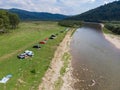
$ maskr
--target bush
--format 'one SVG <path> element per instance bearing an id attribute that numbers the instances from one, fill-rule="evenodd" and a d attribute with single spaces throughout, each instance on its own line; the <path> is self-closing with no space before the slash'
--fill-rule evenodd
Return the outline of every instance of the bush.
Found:
<path id="1" fill-rule="evenodd" d="M 36 70 L 34 69 L 30 71 L 32 74 L 36 74 Z"/>
<path id="2" fill-rule="evenodd" d="M 116 34 L 120 34 L 120 24 L 118 23 L 109 23 L 105 24 L 105 27 L 109 30 Z"/>

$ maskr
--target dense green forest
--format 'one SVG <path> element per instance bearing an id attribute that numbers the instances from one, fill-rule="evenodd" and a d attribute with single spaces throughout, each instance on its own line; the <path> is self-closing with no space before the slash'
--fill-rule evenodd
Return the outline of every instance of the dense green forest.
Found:
<path id="1" fill-rule="evenodd" d="M 91 22 L 90 21 L 94 22 L 109 21 L 120 21 L 120 0 L 119 1 L 115 1 L 111 3 L 106 4 L 94 9 L 88 11 L 84 13 L 77 15 L 67 18 L 67 20 L 76 20 L 87 21 Z"/>
<path id="2" fill-rule="evenodd" d="M 0 10 L 0 34 L 2 32 L 6 32 L 7 29 L 15 29 L 18 25 L 20 21 L 20 20 L 17 14 L 11 13 L 8 12 L 4 10 Z"/>
<path id="3" fill-rule="evenodd" d="M 14 13 L 15 13 L 19 16 L 21 20 L 26 21 L 30 21 L 34 20 L 38 21 L 43 20 L 41 21 L 45 20 L 50 21 L 62 20 L 68 17 L 68 16 L 60 14 L 53 14 L 45 12 L 32 12 L 24 10 L 18 9 L 12 8 L 14 9 L 8 9 L 9 12 Z"/>

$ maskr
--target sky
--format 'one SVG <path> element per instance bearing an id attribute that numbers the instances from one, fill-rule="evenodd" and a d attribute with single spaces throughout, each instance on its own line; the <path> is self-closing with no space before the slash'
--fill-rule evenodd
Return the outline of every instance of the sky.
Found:
<path id="1" fill-rule="evenodd" d="M 30 11 L 39 12 L 45 12 L 56 13 L 68 15 L 73 15 L 80 14 L 84 12 L 97 7 L 101 5 L 107 4 L 107 3 L 115 1 L 116 0 L 0 0 L 0 8 L 7 9 L 14 8 L 26 10 Z"/>

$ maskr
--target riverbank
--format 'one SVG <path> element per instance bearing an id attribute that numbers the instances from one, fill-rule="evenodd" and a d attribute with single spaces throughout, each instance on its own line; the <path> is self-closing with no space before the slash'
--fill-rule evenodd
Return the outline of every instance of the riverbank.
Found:
<path id="1" fill-rule="evenodd" d="M 71 31 L 68 31 L 65 37 L 58 47 L 54 55 L 54 58 L 53 58 L 48 70 L 47 71 L 45 75 L 42 79 L 42 82 L 39 87 L 39 90 L 65 90 L 70 89 L 68 90 L 73 90 L 72 87 L 72 83 L 70 82 L 73 82 L 72 75 L 71 59 L 70 52 L 69 54 L 70 47 L 71 35 L 72 34 L 74 30 L 69 30 Z"/>
<path id="2" fill-rule="evenodd" d="M 107 34 L 104 34 L 105 38 L 114 45 L 119 49 L 120 49 L 120 35 Z"/>

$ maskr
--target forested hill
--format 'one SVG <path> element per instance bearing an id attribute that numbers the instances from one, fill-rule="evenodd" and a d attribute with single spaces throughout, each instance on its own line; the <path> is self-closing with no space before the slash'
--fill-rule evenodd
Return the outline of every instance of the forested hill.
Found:
<path id="1" fill-rule="evenodd" d="M 115 1 L 111 3 L 106 4 L 97 8 L 93 9 L 81 14 L 74 16 L 73 16 L 69 18 L 66 19 L 70 20 L 76 20 L 91 21 L 105 21 L 103 20 L 114 21 L 112 20 L 116 21 L 120 21 L 120 0 L 119 1 Z"/>
<path id="2" fill-rule="evenodd" d="M 19 16 L 21 20 L 61 20 L 66 18 L 69 17 L 64 15 L 58 14 L 54 14 L 43 12 L 32 12 L 18 9 L 16 9 L 12 8 L 14 9 L 10 9 L 7 11 L 18 14 L 18 16 Z"/>

